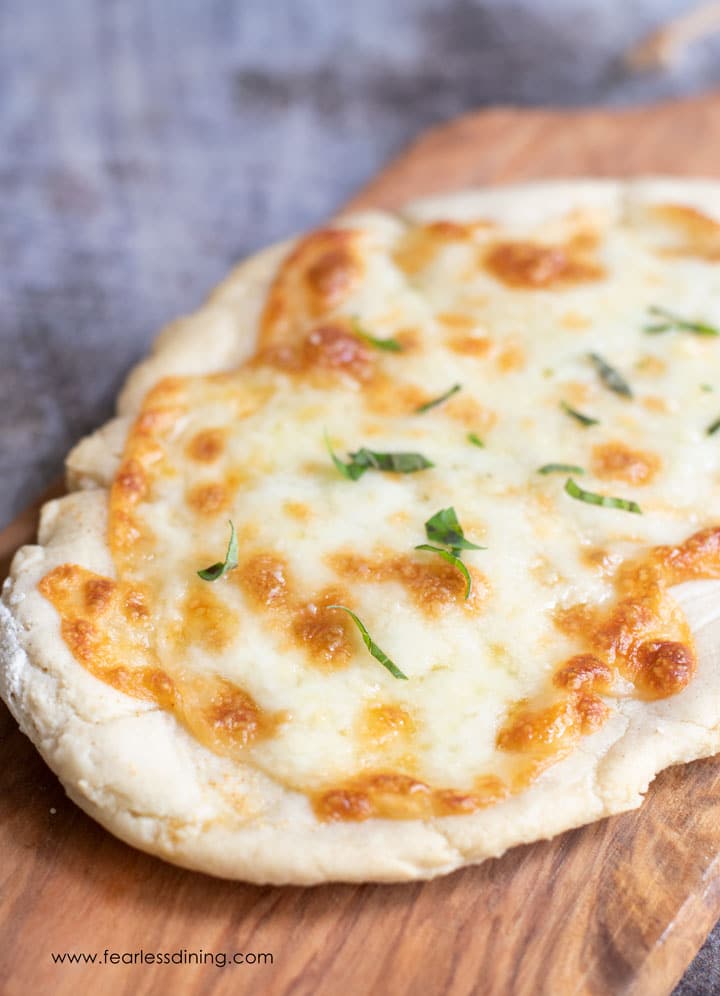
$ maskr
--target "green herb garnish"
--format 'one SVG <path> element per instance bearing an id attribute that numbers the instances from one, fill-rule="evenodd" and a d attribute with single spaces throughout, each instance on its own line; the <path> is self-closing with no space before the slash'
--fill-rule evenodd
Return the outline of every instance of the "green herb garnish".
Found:
<path id="1" fill-rule="evenodd" d="M 473 445 L 480 448 L 486 447 L 483 441 L 477 434 L 471 432 L 467 434 L 467 440 Z"/>
<path id="2" fill-rule="evenodd" d="M 217 562 L 209 567 L 202 570 L 197 571 L 198 576 L 205 581 L 214 582 L 230 571 L 234 569 L 238 566 L 238 545 L 237 538 L 234 526 L 231 520 L 229 520 L 231 533 L 224 562 Z"/>
<path id="3" fill-rule="evenodd" d="M 704 383 L 700 385 L 700 387 L 703 392 L 713 392 L 714 388 L 711 384 Z"/>
<path id="4" fill-rule="evenodd" d="M 378 452 L 363 448 L 357 451 L 349 453 L 350 462 L 344 463 L 334 452 L 326 435 L 325 439 L 328 451 L 335 466 L 340 473 L 349 480 L 356 481 L 369 469 L 374 469 L 386 472 L 397 473 L 412 473 L 433 467 L 435 465 L 421 454 L 410 452 Z"/>
<path id="5" fill-rule="evenodd" d="M 351 462 L 346 464 L 334 453 L 327 434 L 325 434 L 325 442 L 330 456 L 337 470 L 345 477 L 350 480 L 356 481 L 363 475 L 368 468 L 366 465 L 355 462 L 351 455 Z"/>
<path id="6" fill-rule="evenodd" d="M 564 401 L 561 401 L 560 406 L 565 412 L 581 424 L 587 427 L 594 425 L 599 424 L 599 420 L 584 414 L 573 408 Z"/>
<path id="7" fill-rule="evenodd" d="M 351 321 L 354 334 L 374 347 L 383 351 L 396 352 L 403 352 L 403 347 L 395 338 L 378 338 L 367 332 L 356 317 L 352 317 Z"/>
<path id="8" fill-rule="evenodd" d="M 433 467 L 433 463 L 421 454 L 413 452 L 377 452 L 363 448 L 358 451 L 349 454 L 355 465 L 376 469 L 381 471 L 406 474 Z"/>
<path id="9" fill-rule="evenodd" d="M 714 435 L 720 428 L 720 417 L 714 421 L 710 424 L 706 430 L 706 435 L 710 436 Z"/>
<path id="10" fill-rule="evenodd" d="M 537 473 L 544 475 L 555 473 L 584 474 L 585 472 L 583 468 L 575 465 L 560 463 L 549 463 L 538 468 Z"/>
<path id="11" fill-rule="evenodd" d="M 424 413 L 448 400 L 448 399 L 461 390 L 461 384 L 455 384 L 450 389 L 440 396 L 425 403 L 419 406 L 415 409 L 415 413 Z"/>
<path id="12" fill-rule="evenodd" d="M 637 514 L 642 514 L 640 506 L 634 501 L 619 498 L 600 495 L 596 493 L 584 490 L 580 486 L 576 484 L 572 478 L 568 478 L 564 488 L 567 494 L 576 499 L 590 504 L 622 510 Z"/>
<path id="13" fill-rule="evenodd" d="M 425 522 L 425 529 L 428 540 L 440 543 L 451 548 L 452 552 L 456 554 L 462 549 L 471 550 L 477 550 L 485 548 L 472 543 L 465 538 L 463 529 L 459 522 L 453 506 L 441 510 Z"/>
<path id="14" fill-rule="evenodd" d="M 671 331 L 685 331 L 702 336 L 720 336 L 720 331 L 715 327 L 703 322 L 687 320 L 662 307 L 652 306 L 648 308 L 648 313 L 663 319 L 663 321 L 645 325 L 643 331 L 649 334 L 659 334 Z"/>
<path id="15" fill-rule="evenodd" d="M 415 549 L 418 550 L 437 553 L 461 572 L 465 579 L 466 584 L 464 597 L 466 601 L 471 594 L 472 584 L 472 579 L 469 570 L 458 555 L 445 549 L 428 544 L 416 545 Z M 476 549 L 481 549 L 477 546 Z"/>
<path id="16" fill-rule="evenodd" d="M 628 383 L 616 369 L 606 362 L 604 358 L 596 353 L 592 352 L 587 355 L 594 365 L 603 384 L 610 390 L 618 394 L 627 398 L 633 398 L 633 393 Z"/>
<path id="17" fill-rule="evenodd" d="M 360 633 L 364 643 L 371 655 L 397 679 L 408 680 L 407 677 L 372 639 L 366 627 L 357 615 L 349 608 L 343 605 L 337 604 L 327 606 L 328 609 L 338 609 L 344 611 L 352 618 Z"/>
<path id="18" fill-rule="evenodd" d="M 472 584 L 471 575 L 461 558 L 461 550 L 480 550 L 485 548 L 472 543 L 465 538 L 464 533 L 453 507 L 441 510 L 425 522 L 425 529 L 427 538 L 451 549 L 447 550 L 430 544 L 417 545 L 414 549 L 437 553 L 462 573 L 466 581 L 465 600 L 470 596 Z"/>

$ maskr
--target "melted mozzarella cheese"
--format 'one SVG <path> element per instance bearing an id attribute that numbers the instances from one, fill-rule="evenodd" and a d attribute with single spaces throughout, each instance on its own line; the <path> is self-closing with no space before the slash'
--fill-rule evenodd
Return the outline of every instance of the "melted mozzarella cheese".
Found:
<path id="1" fill-rule="evenodd" d="M 475 216 L 431 213 L 407 224 L 373 217 L 342 223 L 343 236 L 286 262 L 268 302 L 256 357 L 232 372 L 162 381 L 149 395 L 130 439 L 111 508 L 111 541 L 119 580 L 147 594 L 154 624 L 138 666 L 152 666 L 184 688 L 206 674 L 245 690 L 263 713 L 277 718 L 270 735 L 250 738 L 242 755 L 285 786 L 310 794 L 351 783 L 364 773 L 391 771 L 428 785 L 468 791 L 486 776 L 513 786 L 519 753 L 502 749 L 500 734 L 520 708 L 559 702 L 552 677 L 565 662 L 589 650 L 574 630 L 557 624 L 562 612 L 580 604 L 608 612 L 617 598 L 617 570 L 659 544 L 678 544 L 720 518 L 720 438 L 707 435 L 707 426 L 720 415 L 719 340 L 679 331 L 648 335 L 652 306 L 707 323 L 720 323 L 720 270 L 677 234 L 677 221 L 621 209 L 608 193 L 588 208 L 561 202 L 551 222 L 515 212 L 505 225 L 478 201 Z M 437 510 L 453 506 L 469 540 L 487 548 L 462 553 L 473 576 L 473 595 L 463 600 L 464 581 L 440 557 L 414 549 L 426 540 L 424 524 Z M 336 472 L 325 447 L 326 433 L 338 457 L 359 449 L 420 452 L 434 467 L 410 475 L 369 471 L 353 483 Z M 643 515 L 577 502 L 563 490 L 567 475 L 537 473 L 545 463 L 575 464 L 586 471 L 575 480 L 589 491 L 636 501 Z M 396 680 L 368 653 L 352 623 L 333 603 L 349 605 L 409 680 Z M 239 567 L 211 585 L 199 579 L 196 570 L 223 558 L 230 520 L 238 531 Z M 604 385 L 588 354 L 598 353 L 632 385 L 631 400 Z M 677 639 L 676 626 L 659 612 L 656 627 L 643 631 L 645 643 Z M 398 339 L 402 352 L 381 351 L 356 337 L 358 325 L 374 337 Z M 625 674 L 617 672 L 603 699 L 635 693 Z M 417 406 L 456 385 L 462 390 L 422 415 Z M 552 738 L 545 730 L 527 742 L 536 761 Z M 598 421 L 587 428 L 562 409 L 563 402 Z M 217 724 L 232 739 L 232 723 L 224 712 Z M 619 643 L 602 661 L 615 668 Z M 469 433 L 482 437 L 484 448 L 470 444 Z M 185 713 L 195 708 L 186 692 Z"/>

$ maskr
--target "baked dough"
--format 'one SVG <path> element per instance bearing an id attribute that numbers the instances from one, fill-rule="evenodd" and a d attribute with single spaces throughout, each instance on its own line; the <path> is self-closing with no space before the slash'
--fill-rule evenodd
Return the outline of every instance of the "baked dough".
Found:
<path id="1" fill-rule="evenodd" d="M 552 183 L 463 193 L 420 202 L 397 214 L 352 215 L 302 239 L 269 249 L 237 268 L 198 312 L 169 326 L 122 390 L 116 419 L 77 446 L 67 461 L 69 495 L 44 506 L 37 544 L 18 551 L 0 603 L 0 693 L 77 805 L 127 842 L 187 867 L 256 883 L 425 879 L 636 806 L 659 770 L 720 749 L 720 495 L 720 442 L 709 429 L 720 414 L 719 343 L 711 333 L 720 320 L 720 184 L 650 179 Z M 453 561 L 415 547 L 428 541 L 423 523 L 451 506 L 476 549 L 461 552 L 473 589 Z M 323 435 L 340 461 L 357 451 L 422 453 L 433 466 L 408 474 L 367 467 L 356 481 L 337 472 Z M 196 574 L 225 553 L 229 519 L 238 533 L 239 566 L 211 583 Z M 397 679 L 368 652 L 352 620 L 337 604 L 352 608 L 408 680 Z M 643 514 L 574 499 L 563 487 L 568 475 L 588 493 L 637 502 Z M 551 462 L 580 467 L 584 473 L 537 473 Z"/>

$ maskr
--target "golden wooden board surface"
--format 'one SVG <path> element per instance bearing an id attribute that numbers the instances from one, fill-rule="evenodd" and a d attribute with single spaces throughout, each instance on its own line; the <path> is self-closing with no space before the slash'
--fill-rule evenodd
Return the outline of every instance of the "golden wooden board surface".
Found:
<path id="1" fill-rule="evenodd" d="M 114 994 L 176 992 L 327 996 L 372 992 L 429 996 L 471 994 L 663 994 L 671 990 L 720 914 L 720 762 L 713 759 L 666 771 L 655 781 L 641 810 L 509 852 L 502 858 L 426 884 L 261 888 L 225 882 L 181 870 L 129 848 L 101 829 L 65 798 L 62 788 L 0 705 L 0 991 L 9 996 L 46 992 L 62 996 L 84 990 Z M 472 114 L 428 132 L 353 199 L 352 206 L 394 207 L 417 196 L 475 185 L 549 177 L 647 174 L 720 176 L 720 95 L 710 95 L 694 100 L 623 111 L 560 111 L 495 109 Z M 117 953 L 152 952 L 272 953 L 273 961 L 220 968 L 209 964 L 102 964 L 104 949 Z M 32 540 L 35 518 L 31 509 L 0 534 L 0 571 L 18 545 Z M 54 964 L 52 952 L 97 952 L 97 964 Z"/>

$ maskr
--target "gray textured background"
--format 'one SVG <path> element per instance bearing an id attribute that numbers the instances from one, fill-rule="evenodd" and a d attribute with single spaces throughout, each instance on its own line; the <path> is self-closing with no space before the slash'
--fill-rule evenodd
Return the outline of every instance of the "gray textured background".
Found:
<path id="1" fill-rule="evenodd" d="M 58 474 L 67 447 L 111 413 L 114 394 L 129 365 L 142 354 L 159 325 L 196 305 L 234 260 L 257 247 L 320 221 L 422 128 L 471 108 L 493 103 L 630 103 L 720 86 L 720 38 L 698 43 L 673 71 L 631 79 L 619 69 L 617 54 L 660 22 L 694 6 L 674 0 L 344 0 L 24 0 L 0 1 L 0 526 Z M 678 990 L 683 996 L 720 992 L 720 929 L 716 929 Z"/>

